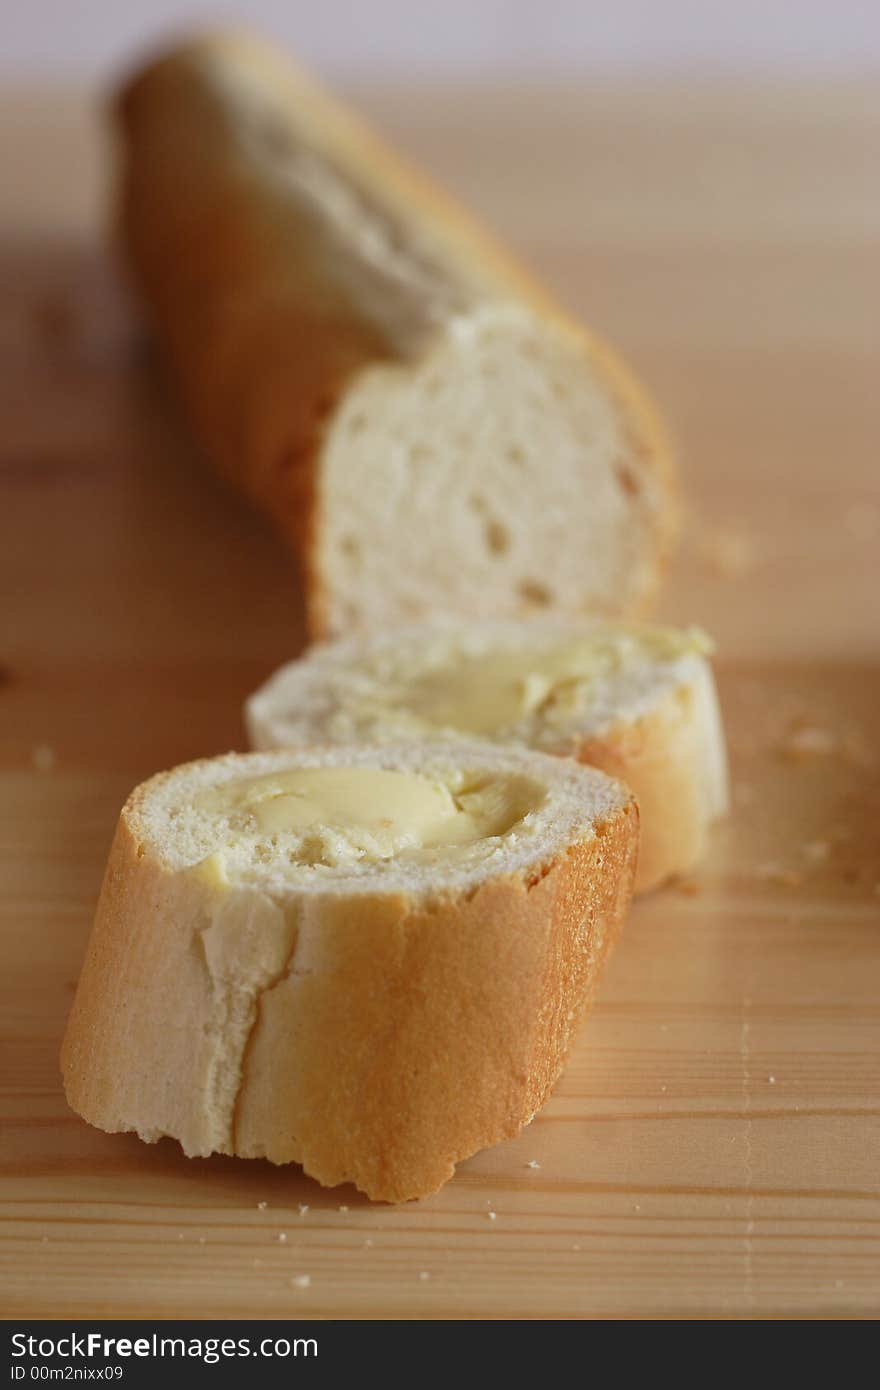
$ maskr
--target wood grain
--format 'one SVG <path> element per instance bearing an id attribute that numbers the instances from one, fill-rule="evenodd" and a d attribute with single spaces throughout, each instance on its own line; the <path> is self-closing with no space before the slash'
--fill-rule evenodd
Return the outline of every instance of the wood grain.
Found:
<path id="1" fill-rule="evenodd" d="M 187 1162 L 169 1140 L 153 1147 L 91 1131 L 66 1109 L 58 1079 L 57 1052 L 118 806 L 133 782 L 164 765 L 241 744 L 240 699 L 302 641 L 292 564 L 276 539 L 194 460 L 98 234 L 105 165 L 99 129 L 84 102 L 40 93 L 0 100 L 0 155 L 15 193 L 0 223 L 0 468 L 0 896 L 2 1036 L 0 1306 L 7 1315 L 874 1317 L 880 1304 L 880 854 L 878 560 L 878 363 L 876 162 L 880 121 L 875 85 L 806 88 L 670 88 L 365 94 L 380 122 L 502 228 L 570 302 L 626 349 L 667 405 L 682 443 L 693 521 L 666 599 L 667 618 L 704 623 L 715 635 L 733 759 L 735 809 L 698 876 L 637 905 L 567 1072 L 547 1108 L 518 1140 L 478 1156 L 434 1199 L 398 1208 L 372 1206 L 349 1189 L 326 1193 L 297 1171 L 226 1160 Z"/>

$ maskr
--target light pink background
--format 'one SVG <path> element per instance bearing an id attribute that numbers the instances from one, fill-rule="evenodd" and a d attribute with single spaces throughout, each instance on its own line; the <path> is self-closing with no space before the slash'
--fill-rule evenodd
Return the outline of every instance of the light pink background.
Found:
<path id="1" fill-rule="evenodd" d="M 245 0 L 225 6 L 213 0 L 2 0 L 3 21 L 0 42 L 0 80 L 31 82 L 45 77 L 79 79 L 103 76 L 143 46 L 170 32 L 233 17 L 246 19 L 290 44 L 304 59 L 330 75 L 362 77 L 461 73 L 468 77 L 520 72 L 622 71 L 784 71 L 793 76 L 865 70 L 880 66 L 880 4 L 875 0 L 403 0 Z"/>

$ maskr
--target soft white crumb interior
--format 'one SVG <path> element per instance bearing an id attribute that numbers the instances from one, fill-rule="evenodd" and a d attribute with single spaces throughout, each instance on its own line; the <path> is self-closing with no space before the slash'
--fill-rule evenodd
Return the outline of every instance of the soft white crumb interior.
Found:
<path id="1" fill-rule="evenodd" d="M 583 739 L 603 734 L 613 724 L 637 719 L 659 705 L 675 688 L 692 684 L 706 666 L 707 639 L 699 632 L 584 622 L 537 621 L 460 624 L 450 622 L 404 628 L 386 637 L 328 645 L 281 669 L 247 702 L 246 721 L 253 746 L 261 749 L 308 741 L 392 741 L 410 738 L 481 738 L 554 752 L 567 752 Z M 457 723 L 455 700 L 476 701 L 479 730 L 467 727 L 474 711 L 465 709 Z M 498 719 L 493 725 L 490 695 L 498 695 Z M 453 699 L 436 698 L 448 688 Z"/>
<path id="2" fill-rule="evenodd" d="M 592 838 L 595 822 L 615 813 L 628 799 L 623 787 L 597 772 L 538 754 L 457 744 L 425 746 L 387 746 L 381 749 L 343 746 L 227 757 L 188 765 L 149 784 L 138 805 L 137 823 L 147 845 L 173 868 L 208 873 L 221 885 L 226 881 L 282 891 L 291 886 L 318 891 L 368 890 L 424 892 L 477 880 L 502 868 L 512 872 L 551 857 L 573 840 Z M 255 822 L 250 827 L 237 812 L 227 814 L 212 808 L 204 793 L 242 779 L 258 777 L 284 769 L 312 767 L 383 767 L 419 773 L 453 787 L 494 778 L 519 781 L 533 789 L 526 803 L 530 808 L 501 834 L 485 836 L 467 845 L 440 846 L 413 855 L 405 853 L 376 858 L 368 851 L 352 854 L 349 843 L 334 861 L 332 836 L 319 862 L 303 862 L 302 831 L 268 833 Z"/>
<path id="3" fill-rule="evenodd" d="M 321 521 L 315 557 L 329 631 L 342 632 L 410 621 L 441 611 L 475 618 L 545 612 L 612 614 L 630 609 L 652 584 L 657 552 L 653 534 L 667 502 L 653 471 L 633 452 L 624 415 L 603 381 L 588 367 L 582 346 L 520 306 L 492 303 L 473 313 L 451 318 L 421 362 L 373 367 L 352 384 L 328 430 L 320 479 Z"/>

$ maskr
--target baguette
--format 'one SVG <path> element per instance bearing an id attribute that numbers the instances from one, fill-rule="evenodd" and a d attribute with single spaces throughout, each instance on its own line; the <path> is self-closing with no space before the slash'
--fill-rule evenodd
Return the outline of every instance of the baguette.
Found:
<path id="1" fill-rule="evenodd" d="M 311 741 L 481 737 L 576 758 L 624 781 L 634 792 L 642 810 L 637 893 L 693 868 L 705 852 L 709 824 L 727 809 L 727 779 L 724 737 L 705 636 L 693 631 L 545 621 L 458 624 L 434 622 L 373 639 L 357 639 L 321 646 L 279 670 L 245 705 L 245 721 L 252 747 L 264 749 Z"/>
<path id="2" fill-rule="evenodd" d="M 638 812 L 627 790 L 597 771 L 535 753 L 460 742 L 451 745 L 344 747 L 226 756 L 181 767 L 141 785 L 122 811 L 63 1047 L 62 1066 L 68 1102 L 89 1122 L 107 1131 L 135 1130 L 147 1141 L 174 1135 L 188 1155 L 231 1154 L 299 1164 L 325 1186 L 351 1181 L 372 1198 L 395 1202 L 431 1193 L 451 1177 L 456 1162 L 519 1131 L 543 1104 L 561 1068 L 629 899 L 635 867 Z"/>
<path id="3" fill-rule="evenodd" d="M 119 218 L 125 252 L 195 433 L 220 470 L 271 515 L 299 555 L 309 632 L 314 637 L 381 628 L 442 613 L 488 618 L 537 612 L 634 614 L 650 603 L 676 530 L 676 484 L 668 442 L 653 406 L 609 348 L 573 322 L 483 230 L 389 152 L 346 111 L 270 48 L 248 37 L 221 35 L 178 48 L 136 74 L 116 103 L 122 137 Z"/>

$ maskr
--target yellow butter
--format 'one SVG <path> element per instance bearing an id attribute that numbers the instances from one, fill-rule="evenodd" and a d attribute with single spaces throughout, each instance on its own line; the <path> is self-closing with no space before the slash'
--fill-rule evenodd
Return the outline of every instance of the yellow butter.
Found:
<path id="1" fill-rule="evenodd" d="M 391 703 L 398 709 L 405 709 L 426 726 L 442 727 L 485 736 L 510 728 L 539 712 L 552 716 L 575 716 L 588 701 L 591 684 L 649 656 L 673 660 L 692 651 L 706 651 L 708 642 L 699 632 L 649 628 L 627 632 L 590 634 L 535 649 L 523 647 L 500 649 L 473 656 L 457 655 L 454 661 L 417 676 L 397 688 Z"/>
<path id="2" fill-rule="evenodd" d="M 361 766 L 290 769 L 254 778 L 235 780 L 200 794 L 194 802 L 196 809 L 227 817 L 231 828 L 271 837 L 289 833 L 300 840 L 292 858 L 300 862 L 340 863 L 349 857 L 383 859 L 402 852 L 468 845 L 482 839 L 504 834 L 542 801 L 544 792 L 526 777 L 492 777 L 454 791 L 442 781 L 419 774 Z"/>
<path id="3" fill-rule="evenodd" d="M 209 887 L 218 890 L 223 890 L 229 886 L 229 881 L 226 863 L 222 853 L 217 851 L 197 863 L 195 868 L 202 882 Z"/>

